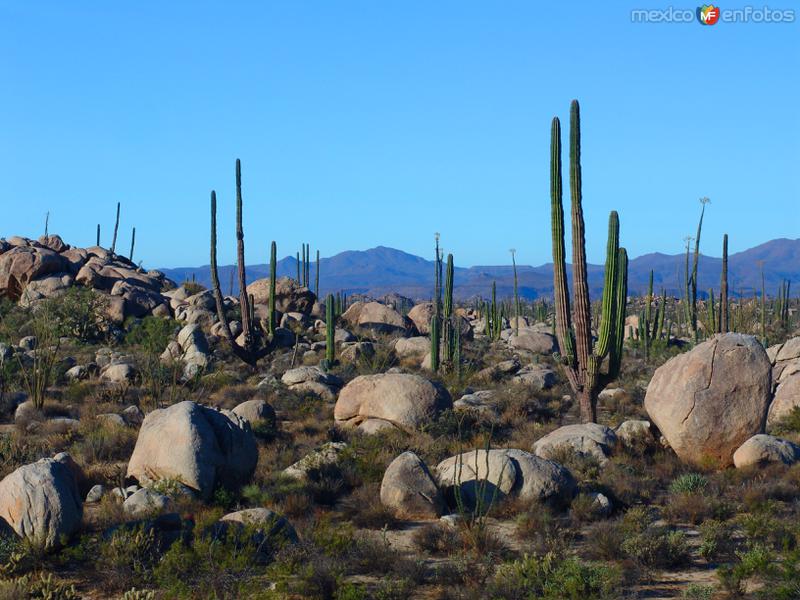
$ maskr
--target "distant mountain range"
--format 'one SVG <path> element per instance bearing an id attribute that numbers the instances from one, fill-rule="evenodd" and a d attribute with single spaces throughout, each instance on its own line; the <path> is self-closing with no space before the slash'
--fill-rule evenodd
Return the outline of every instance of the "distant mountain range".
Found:
<path id="1" fill-rule="evenodd" d="M 392 292 L 417 300 L 431 298 L 434 282 L 434 267 L 432 261 L 392 248 L 381 246 L 363 251 L 346 251 L 320 261 L 320 286 L 322 294 L 339 291 L 379 297 Z M 800 290 L 800 239 L 774 239 L 748 250 L 729 255 L 729 287 L 732 294 L 750 295 L 761 288 L 761 263 L 763 267 L 767 294 L 774 295 L 783 279 L 791 280 L 793 294 Z M 668 294 L 679 296 L 683 287 L 685 255 L 650 253 L 629 261 L 629 289 L 632 294 L 640 294 L 646 291 L 650 270 L 654 271 L 654 285 L 658 293 L 665 288 Z M 492 282 L 496 281 L 498 296 L 507 297 L 513 294 L 513 273 L 511 265 L 491 266 L 455 267 L 454 295 L 459 299 L 490 295 Z M 552 297 L 552 262 L 538 267 L 517 265 L 520 294 L 526 298 Z M 719 292 L 721 259 L 701 255 L 698 270 L 698 287 L 704 294 L 710 287 Z M 176 282 L 194 280 L 206 286 L 210 286 L 210 268 L 205 267 L 160 269 Z M 588 270 L 591 294 L 600 294 L 603 282 L 603 265 L 589 265 Z M 293 256 L 278 260 L 278 276 L 296 277 L 298 263 Z M 223 293 L 237 292 L 236 283 L 231 289 L 231 276 L 235 271 L 235 266 L 220 266 L 220 279 Z M 248 282 L 269 276 L 269 264 L 246 265 Z M 312 289 L 315 276 L 315 266 L 312 261 L 311 270 Z M 571 268 L 567 270 L 571 279 Z"/>

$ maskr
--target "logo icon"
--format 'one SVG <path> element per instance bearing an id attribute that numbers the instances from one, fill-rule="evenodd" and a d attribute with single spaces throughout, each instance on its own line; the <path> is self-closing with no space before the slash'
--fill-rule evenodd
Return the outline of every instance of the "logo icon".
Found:
<path id="1" fill-rule="evenodd" d="M 697 8 L 696 13 L 699 23 L 703 25 L 713 25 L 718 22 L 720 15 L 720 11 L 719 7 L 712 5 L 704 5 Z"/>

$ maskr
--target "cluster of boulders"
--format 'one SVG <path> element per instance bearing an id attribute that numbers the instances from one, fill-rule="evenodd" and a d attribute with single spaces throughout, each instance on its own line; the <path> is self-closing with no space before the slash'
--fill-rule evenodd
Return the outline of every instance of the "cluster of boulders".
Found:
<path id="1" fill-rule="evenodd" d="M 443 460 L 432 470 L 413 452 L 407 451 L 395 458 L 385 471 L 380 490 L 381 502 L 400 518 L 435 518 L 452 511 L 468 509 L 484 509 L 510 495 L 522 500 L 562 504 L 568 503 L 576 493 L 577 485 L 569 470 L 555 462 L 520 449 L 476 449 Z"/>
<path id="2" fill-rule="evenodd" d="M 793 462 L 795 454 L 790 443 L 764 434 L 765 427 L 775 425 L 795 407 L 800 406 L 800 338 L 793 338 L 784 343 L 765 350 L 755 337 L 736 333 L 716 335 L 687 352 L 672 359 L 657 369 L 647 388 L 645 409 L 668 443 L 682 460 L 693 465 L 743 466 L 772 461 Z"/>
<path id="3" fill-rule="evenodd" d="M 60 296 L 76 284 L 100 292 L 106 296 L 108 318 L 117 323 L 122 323 L 126 317 L 142 317 L 147 315 L 170 316 L 168 298 L 162 293 L 175 285 L 159 271 L 145 271 L 126 258 L 99 246 L 85 248 L 73 247 L 67 244 L 57 235 L 41 236 L 37 241 L 17 236 L 0 240 L 0 295 L 29 306 L 41 300 Z"/>
<path id="4" fill-rule="evenodd" d="M 399 429 L 405 431 L 415 431 L 433 420 L 444 410 L 452 407 L 452 401 L 446 389 L 418 375 L 398 373 L 385 373 L 381 374 L 359 376 L 348 383 L 340 392 L 334 409 L 334 416 L 336 423 L 344 427 L 356 427 L 364 433 L 373 433 L 386 429 Z"/>

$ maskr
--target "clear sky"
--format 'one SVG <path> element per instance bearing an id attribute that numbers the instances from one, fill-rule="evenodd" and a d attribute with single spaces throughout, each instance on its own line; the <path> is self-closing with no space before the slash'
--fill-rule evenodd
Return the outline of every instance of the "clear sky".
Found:
<path id="1" fill-rule="evenodd" d="M 460 266 L 506 263 L 512 246 L 523 264 L 540 264 L 550 260 L 548 156 L 551 117 L 561 116 L 566 138 L 570 99 L 582 101 L 583 187 L 589 260 L 602 262 L 608 210 L 620 211 L 622 241 L 633 257 L 651 251 L 680 252 L 683 238 L 696 228 L 700 196 L 710 196 L 702 250 L 718 256 L 723 232 L 729 232 L 731 253 L 777 237 L 800 237 L 799 168 L 800 14 L 793 24 L 632 24 L 631 8 L 663 8 L 671 3 L 488 1 L 345 0 L 261 2 L 0 0 L 0 235 L 40 236 L 48 210 L 51 230 L 75 245 L 93 245 L 96 223 L 102 223 L 104 244 L 109 244 L 116 201 L 123 202 L 119 246 L 128 251 L 131 225 L 137 228 L 137 258 L 150 268 L 207 264 L 210 189 L 219 193 L 220 262 L 233 262 L 234 160 L 242 158 L 248 262 L 267 262 L 269 241 L 275 239 L 282 257 L 308 242 L 324 256 L 383 244 L 429 257 L 435 230 Z M 697 4 L 672 4 L 693 11 Z"/>

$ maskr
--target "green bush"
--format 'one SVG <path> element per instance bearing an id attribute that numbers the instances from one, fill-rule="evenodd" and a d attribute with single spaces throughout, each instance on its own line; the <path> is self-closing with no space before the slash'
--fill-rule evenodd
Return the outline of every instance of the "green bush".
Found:
<path id="1" fill-rule="evenodd" d="M 651 527 L 644 532 L 625 539 L 622 544 L 621 548 L 630 559 L 644 567 L 653 567 L 672 568 L 684 565 L 689 561 L 689 550 L 684 533 L 677 531 L 670 531 L 664 528 L 656 527 Z"/>
<path id="2" fill-rule="evenodd" d="M 618 598 L 621 584 L 621 574 L 617 568 L 597 563 L 584 563 L 573 557 L 562 558 L 552 553 L 544 555 L 526 556 L 519 560 L 501 565 L 489 585 L 489 597 L 498 600 L 505 600 L 535 598 L 545 600 L 585 600 Z"/>
<path id="3" fill-rule="evenodd" d="M 700 473 L 686 473 L 676 478 L 670 485 L 670 491 L 674 494 L 679 494 L 683 493 L 690 494 L 697 494 L 705 492 L 708 485 L 708 479 Z"/>
<path id="4" fill-rule="evenodd" d="M 152 581 L 153 568 L 158 561 L 160 555 L 158 543 L 154 530 L 140 527 L 130 528 L 123 527 L 115 531 L 108 540 L 100 545 L 98 565 L 106 574 L 115 589 L 128 589 L 135 585 L 146 585 Z"/>
<path id="5" fill-rule="evenodd" d="M 699 549 L 700 555 L 706 560 L 710 562 L 731 555 L 735 545 L 732 537 L 733 531 L 730 524 L 718 520 L 710 519 L 701 524 L 700 528 L 701 543 Z"/>

